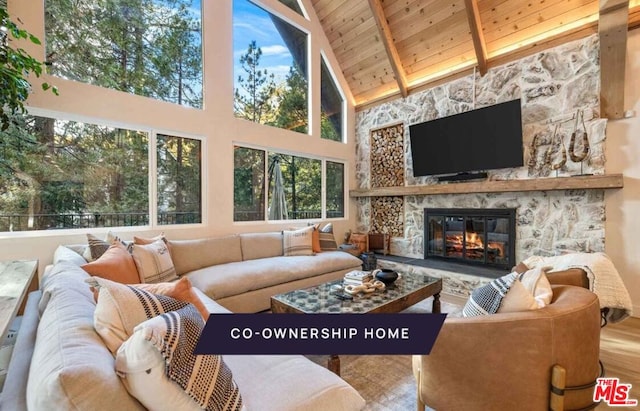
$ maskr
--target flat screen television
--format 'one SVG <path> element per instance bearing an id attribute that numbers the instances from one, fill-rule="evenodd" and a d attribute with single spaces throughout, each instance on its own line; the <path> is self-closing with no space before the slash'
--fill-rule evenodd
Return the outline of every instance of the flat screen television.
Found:
<path id="1" fill-rule="evenodd" d="M 521 101 L 518 99 L 409 126 L 414 176 L 424 176 L 454 174 L 523 166 L 523 149 L 521 107 Z"/>

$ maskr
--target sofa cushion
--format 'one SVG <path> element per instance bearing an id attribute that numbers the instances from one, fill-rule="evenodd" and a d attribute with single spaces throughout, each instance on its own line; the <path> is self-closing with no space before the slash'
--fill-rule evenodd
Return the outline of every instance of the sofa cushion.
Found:
<path id="1" fill-rule="evenodd" d="M 240 234 L 243 260 L 250 260 L 262 258 L 274 257 L 283 255 L 283 236 L 282 232 L 269 232 L 265 233 L 248 233 Z"/>
<path id="2" fill-rule="evenodd" d="M 209 267 L 194 271 L 187 274 L 193 285 L 213 299 L 218 299 L 297 280 L 337 271 L 361 267 L 362 261 L 350 254 L 338 251 L 320 253 L 313 256 L 276 257 L 252 260 Z M 233 277 L 233 281 L 228 280 Z"/>
<path id="3" fill-rule="evenodd" d="M 114 370 L 114 359 L 95 330 L 93 324 L 93 314 L 95 307 L 92 293 L 84 280 L 90 276 L 77 265 L 61 262 L 53 267 L 43 280 L 42 289 L 47 298 L 39 307 L 46 308 L 41 316 L 27 384 L 27 400 L 29 411 L 50 410 L 55 405 L 55 409 L 109 411 L 114 410 L 114 403 L 121 410 L 144 410 L 142 406 L 128 394 Z"/>
<path id="4" fill-rule="evenodd" d="M 63 261 L 72 263 L 79 266 L 87 263 L 86 259 L 81 254 L 69 247 L 63 245 L 59 245 L 54 253 L 53 260 L 54 265 L 58 263 Z"/>
<path id="5" fill-rule="evenodd" d="M 232 262 L 242 261 L 242 252 L 240 238 L 239 234 L 224 237 L 189 240 L 169 240 L 168 242 L 172 258 L 177 274 L 181 275 L 205 267 Z"/>
<path id="6" fill-rule="evenodd" d="M 365 402 L 358 392 L 339 377 L 325 368 L 320 366 L 301 356 L 297 355 L 284 356 L 276 355 L 263 356 L 259 355 L 247 356 L 233 355 L 224 357 L 225 361 L 233 371 L 233 376 L 242 394 L 243 402 L 248 410 L 275 411 L 292 411 L 359 410 L 364 407 Z M 256 376 L 260 376 L 260 380 L 269 383 L 257 383 Z"/>

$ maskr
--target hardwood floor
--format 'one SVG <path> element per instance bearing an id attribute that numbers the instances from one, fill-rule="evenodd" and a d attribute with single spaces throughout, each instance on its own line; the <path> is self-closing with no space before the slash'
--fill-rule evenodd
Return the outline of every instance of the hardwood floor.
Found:
<path id="1" fill-rule="evenodd" d="M 633 317 L 625 320 L 617 324 L 609 324 L 601 330 L 601 343 L 600 358 L 604 365 L 606 377 L 615 377 L 619 378 L 621 383 L 632 384 L 631 393 L 630 398 L 640 400 L 640 318 Z M 633 410 L 640 411 L 640 405 L 633 407 L 615 407 L 620 410 Z M 601 403 L 595 410 L 604 410 L 614 408 Z"/>

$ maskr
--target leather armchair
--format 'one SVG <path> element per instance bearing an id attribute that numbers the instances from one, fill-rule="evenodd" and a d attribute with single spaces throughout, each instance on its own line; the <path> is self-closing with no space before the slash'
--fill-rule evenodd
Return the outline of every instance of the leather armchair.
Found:
<path id="1" fill-rule="evenodd" d="M 566 370 L 566 387 L 587 385 L 585 389 L 566 390 L 560 401 L 560 409 L 581 409 L 592 406 L 593 384 L 599 373 L 600 311 L 597 296 L 586 289 L 574 286 L 552 285 L 554 294 L 551 304 L 539 310 L 465 318 L 447 318 L 430 354 L 413 357 L 413 368 L 417 383 L 417 410 L 424 410 L 425 404 L 438 411 L 455 410 L 550 410 L 552 368 L 558 364 Z"/>

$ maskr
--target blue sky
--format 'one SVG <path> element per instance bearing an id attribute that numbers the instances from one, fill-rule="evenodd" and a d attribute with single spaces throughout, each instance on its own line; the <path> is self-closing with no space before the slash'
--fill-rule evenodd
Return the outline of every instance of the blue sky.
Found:
<path id="1" fill-rule="evenodd" d="M 275 75 L 277 84 L 284 80 L 292 64 L 292 56 L 274 26 L 267 12 L 246 0 L 233 0 L 233 19 L 234 83 L 237 83 L 237 78 L 240 73 L 238 69 L 240 56 L 245 53 L 252 40 L 256 41 L 258 47 L 262 49 L 262 56 L 259 65 Z"/>

